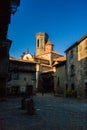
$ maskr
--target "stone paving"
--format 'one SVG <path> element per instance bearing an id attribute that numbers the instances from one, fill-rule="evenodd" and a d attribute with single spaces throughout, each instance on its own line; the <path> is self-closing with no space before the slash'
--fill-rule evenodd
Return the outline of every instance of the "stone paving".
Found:
<path id="1" fill-rule="evenodd" d="M 43 96 L 40 94 L 38 94 L 38 95 L 34 97 L 34 101 L 35 105 L 36 114 L 32 116 L 28 115 L 26 111 L 25 110 L 21 110 L 21 97 L 14 97 L 8 98 L 6 102 L 0 102 L 0 130 L 87 130 L 87 101 L 85 100 L 72 99 L 59 97 L 56 97 L 51 94 L 46 94 Z"/>

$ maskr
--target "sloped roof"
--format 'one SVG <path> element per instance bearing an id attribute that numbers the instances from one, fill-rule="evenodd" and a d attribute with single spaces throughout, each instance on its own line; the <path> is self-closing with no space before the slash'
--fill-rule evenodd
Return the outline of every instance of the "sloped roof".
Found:
<path id="1" fill-rule="evenodd" d="M 65 62 L 66 62 L 66 56 L 62 56 L 64 57 L 60 57 L 56 59 L 54 59 L 54 63 L 53 66 L 56 66 L 61 63 L 61 64 Z"/>
<path id="2" fill-rule="evenodd" d="M 40 59 L 46 61 L 50 61 L 48 59 L 36 56 L 35 57 L 35 58 Z"/>
<path id="3" fill-rule="evenodd" d="M 47 45 L 53 45 L 49 39 L 46 44 Z"/>
<path id="4" fill-rule="evenodd" d="M 44 51 L 46 52 L 43 52 L 35 56 L 38 57 L 42 55 L 49 54 L 51 53 L 54 54 L 61 56 L 63 56 L 63 55 L 54 51 L 49 51 L 51 52 L 48 51 Z"/>
<path id="5" fill-rule="evenodd" d="M 37 63 L 39 62 L 28 60 L 20 60 L 22 59 L 18 60 L 21 62 L 30 63 Z"/>
<path id="6" fill-rule="evenodd" d="M 60 61 L 58 62 L 62 61 L 65 61 L 66 60 L 66 56 L 62 56 L 64 57 L 60 57 L 53 60 L 56 61 Z"/>
<path id="7" fill-rule="evenodd" d="M 12 56 L 11 57 L 10 55 L 9 60 L 18 60 Z"/>
<path id="8" fill-rule="evenodd" d="M 67 52 L 68 51 L 79 44 L 80 42 L 87 38 L 87 34 L 84 35 L 84 36 L 77 41 L 67 49 L 64 51 Z"/>
<path id="9" fill-rule="evenodd" d="M 10 55 L 9 60 L 14 61 L 22 62 L 29 63 L 37 63 L 37 62 L 29 60 L 27 60 L 17 59 L 11 56 Z"/>

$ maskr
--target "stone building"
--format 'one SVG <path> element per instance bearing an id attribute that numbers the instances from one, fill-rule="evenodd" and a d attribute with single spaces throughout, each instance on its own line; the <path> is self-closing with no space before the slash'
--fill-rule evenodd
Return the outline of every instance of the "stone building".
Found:
<path id="1" fill-rule="evenodd" d="M 46 60 L 50 63 L 48 64 L 47 64 L 44 62 L 39 64 L 40 66 L 39 65 L 38 76 L 38 81 L 39 79 L 38 84 L 38 89 L 39 87 L 41 91 L 41 87 L 43 87 L 44 85 L 45 89 L 45 90 L 50 91 L 54 90 L 54 79 L 53 74 L 54 72 L 52 66 L 53 60 L 59 58 L 59 57 L 63 57 L 64 56 L 58 53 L 53 50 L 53 46 L 54 46 L 48 38 L 48 34 L 46 33 L 40 33 L 42 32 L 36 34 L 36 56 L 34 56 L 38 59 L 41 59 Z M 48 77 L 49 74 L 49 79 Z M 48 84 L 46 83 L 49 82 Z"/>
<path id="2" fill-rule="evenodd" d="M 53 60 L 64 56 L 58 53 L 53 50 L 53 46 L 54 46 L 48 38 L 48 34 L 46 33 L 41 33 L 41 32 L 36 34 L 36 55 L 33 55 L 28 52 L 28 50 L 24 53 L 21 55 L 20 59 L 11 58 L 10 56 L 10 70 L 13 65 L 13 71 L 10 71 L 11 74 L 14 78 L 15 68 L 16 64 L 17 66 L 18 72 L 21 78 L 22 79 L 15 81 L 17 80 L 12 79 L 8 82 L 8 86 L 21 86 L 21 89 L 20 90 L 25 87 L 22 87 L 27 85 L 25 84 L 31 85 L 36 87 L 37 91 L 41 91 L 42 87 L 46 87 L 45 88 L 46 93 L 48 90 L 49 92 L 54 90 L 54 75 L 53 77 L 54 71 L 52 66 Z M 32 82 L 33 82 L 31 78 L 28 77 L 32 77 L 33 72 L 34 74 L 36 75 L 34 81 L 35 81 L 33 85 Z M 26 71 L 25 73 L 25 69 L 26 67 Z M 32 71 L 32 73 L 30 72 L 31 71 Z M 28 78 L 29 80 L 26 79 Z M 31 69 L 30 68 L 31 66 Z M 23 69 L 20 69 L 21 68 Z M 16 71 L 17 73 L 17 70 Z M 27 78 L 24 78 L 25 77 Z"/>
<path id="3" fill-rule="evenodd" d="M 52 68 L 50 64 L 49 60 L 46 59 L 41 57 L 41 58 L 34 55 L 34 56 L 30 54 L 28 52 L 24 53 L 23 53 L 21 57 L 21 60 L 29 62 L 31 59 L 32 62 L 36 62 L 36 80 L 35 78 L 36 82 L 36 86 L 35 84 L 37 91 L 41 91 L 42 83 L 42 78 L 41 73 L 45 71 L 50 71 L 51 67 Z"/>
<path id="4" fill-rule="evenodd" d="M 36 37 L 36 57 L 39 58 L 47 59 L 49 62 L 51 66 L 52 64 L 52 63 L 55 58 L 61 57 L 64 56 L 58 53 L 53 50 L 53 46 L 54 46 L 48 38 L 48 35 L 45 33 L 41 33 L 41 32 L 37 34 Z"/>
<path id="5" fill-rule="evenodd" d="M 79 97 L 87 97 L 87 35 L 84 36 L 80 39 L 77 41 L 65 51 L 66 53 L 66 69 L 67 85 L 67 89 L 76 90 L 78 98 Z"/>
<path id="6" fill-rule="evenodd" d="M 29 87 L 33 87 L 31 88 L 35 89 L 36 82 L 35 78 L 36 80 L 36 63 L 35 61 L 27 60 L 29 61 L 25 60 L 21 60 L 21 59 L 19 60 L 12 57 L 10 57 L 9 62 L 9 78 L 7 84 L 7 88 L 8 94 L 16 94 L 25 93 L 27 88 L 26 89 L 27 85 Z"/>
<path id="7" fill-rule="evenodd" d="M 61 95 L 67 96 L 82 97 L 86 97 L 87 99 L 87 35 L 84 36 L 80 39 L 77 41 L 65 51 L 66 53 L 66 57 L 59 57 L 58 59 L 54 59 L 53 61 L 54 75 L 54 85 L 55 93 L 58 95 L 63 94 Z"/>
<path id="8" fill-rule="evenodd" d="M 77 94 L 78 97 L 87 97 L 87 35 L 83 36 L 82 38 L 77 41 L 65 51 L 66 53 L 66 57 L 58 53 L 53 50 L 53 46 L 54 46 L 48 38 L 48 34 L 46 33 L 41 33 L 41 32 L 36 34 L 36 55 L 33 55 L 28 52 L 28 51 L 22 54 L 20 59 L 10 58 L 10 67 L 9 73 L 10 71 L 11 78 L 8 83 L 8 88 L 11 88 L 12 85 L 13 87 L 12 88 L 18 87 L 20 91 L 24 91 L 22 90 L 26 88 L 23 86 L 30 85 L 35 86 L 35 89 L 37 89 L 37 91 L 41 91 L 41 88 L 44 87 L 46 92 L 56 91 L 55 92 L 55 94 L 60 95 L 66 95 L 68 91 L 69 92 Z M 20 80 L 19 78 L 17 77 L 20 77 Z M 19 79 L 15 79 L 15 78 L 17 78 Z"/>
<path id="9" fill-rule="evenodd" d="M 55 58 L 53 62 L 54 76 L 54 87 L 55 95 L 62 96 L 66 95 L 65 94 L 66 82 L 66 57 L 65 56 L 61 57 L 56 59 Z"/>
<path id="10" fill-rule="evenodd" d="M 40 54 L 40 53 L 45 51 L 45 45 L 48 40 L 48 34 L 46 33 L 42 33 L 40 32 L 36 34 L 36 55 Z"/>
<path id="11" fill-rule="evenodd" d="M 53 93 L 54 91 L 54 73 L 53 69 L 48 70 L 50 71 L 47 70 L 46 72 L 46 70 L 41 73 L 41 78 L 42 80 L 41 85 L 42 83 L 42 88 L 44 88 L 44 92 L 49 92 Z"/>
<path id="12" fill-rule="evenodd" d="M 29 54 L 28 50 L 27 52 L 22 54 L 21 59 L 23 60 L 27 60 L 27 62 L 30 60 L 37 62 L 36 67 L 36 87 L 37 91 L 41 91 L 41 90 L 44 85 L 45 88 L 46 93 L 48 91 L 52 91 L 54 88 L 54 79 L 53 74 L 54 72 L 52 67 L 52 63 L 54 59 L 61 57 L 62 57 L 64 56 L 58 53 L 53 50 L 53 46 L 54 46 L 48 38 L 49 38 L 48 34 L 46 33 L 42 33 L 40 32 L 36 34 L 36 55 L 33 55 Z M 47 85 L 46 79 L 49 83 Z M 49 79 L 48 77 L 49 74 Z"/>

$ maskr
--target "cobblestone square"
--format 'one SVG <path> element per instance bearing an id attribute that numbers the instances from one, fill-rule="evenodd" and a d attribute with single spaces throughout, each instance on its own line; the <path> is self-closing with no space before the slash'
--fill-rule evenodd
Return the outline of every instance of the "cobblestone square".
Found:
<path id="1" fill-rule="evenodd" d="M 83 100 L 73 99 L 68 98 L 56 97 L 52 94 L 44 94 L 44 96 L 40 95 L 42 94 L 37 94 L 37 96 L 34 96 L 34 102 L 35 106 L 36 114 L 32 116 L 26 114 L 28 113 L 24 110 L 21 110 L 21 97 L 13 97 L 8 98 L 6 102 L 0 102 L 0 130 L 87 130 L 87 100 Z"/>

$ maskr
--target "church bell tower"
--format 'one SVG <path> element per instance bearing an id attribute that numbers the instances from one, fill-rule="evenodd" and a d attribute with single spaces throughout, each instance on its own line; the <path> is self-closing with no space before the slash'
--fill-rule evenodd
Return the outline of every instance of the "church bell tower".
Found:
<path id="1" fill-rule="evenodd" d="M 36 34 L 36 55 L 38 55 L 43 52 L 45 51 L 45 44 L 47 43 L 48 39 L 48 34 L 46 33 L 42 33 L 40 32 Z"/>

